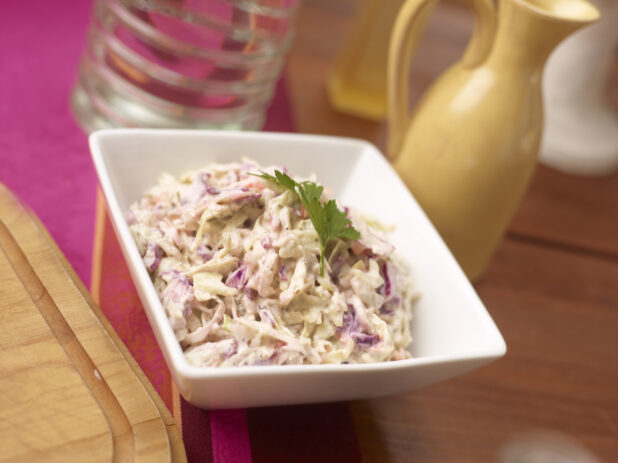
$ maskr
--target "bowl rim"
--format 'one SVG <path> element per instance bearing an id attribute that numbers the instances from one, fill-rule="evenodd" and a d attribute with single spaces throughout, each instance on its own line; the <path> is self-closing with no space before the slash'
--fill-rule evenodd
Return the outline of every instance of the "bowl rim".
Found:
<path id="1" fill-rule="evenodd" d="M 189 136 L 198 139 L 213 137 L 232 140 L 243 138 L 279 139 L 284 138 L 301 142 L 318 141 L 329 143 L 344 143 L 355 144 L 360 148 L 370 148 L 369 155 L 379 157 L 392 172 L 396 179 L 403 185 L 401 180 L 374 144 L 364 140 L 348 137 L 291 133 L 176 129 L 115 128 L 95 131 L 89 137 L 89 146 L 99 182 L 109 211 L 111 221 L 138 293 L 142 292 L 148 304 L 142 304 L 146 313 L 151 315 L 163 340 L 164 346 L 159 345 L 165 358 L 169 358 L 171 368 L 183 379 L 229 378 L 251 376 L 305 375 L 352 374 L 393 370 L 406 370 L 414 366 L 448 364 L 497 359 L 505 355 L 507 348 L 504 338 L 482 302 L 475 304 L 474 309 L 481 318 L 483 329 L 491 339 L 491 347 L 467 351 L 462 353 L 426 356 L 394 361 L 359 364 L 325 364 L 237 366 L 215 367 L 194 366 L 187 361 L 170 325 L 162 305 L 150 278 L 141 262 L 141 258 L 125 220 L 110 178 L 100 140 L 108 137 L 139 136 Z M 469 282 L 466 289 L 479 298 L 472 286 Z M 444 246 L 455 266 L 459 267 L 449 250 Z M 428 224 L 435 231 L 434 227 L 421 209 Z"/>

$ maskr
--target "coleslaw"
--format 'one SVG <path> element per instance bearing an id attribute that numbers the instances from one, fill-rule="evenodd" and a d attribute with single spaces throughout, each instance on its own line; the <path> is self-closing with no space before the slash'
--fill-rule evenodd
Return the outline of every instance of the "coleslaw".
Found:
<path id="1" fill-rule="evenodd" d="M 408 270 L 374 224 L 345 208 L 351 223 L 361 233 L 358 240 L 336 239 L 327 248 L 324 276 L 319 273 L 320 246 L 318 236 L 301 203 L 295 194 L 263 179 L 250 175 L 282 168 L 273 166 L 265 169 L 249 160 L 239 163 L 210 165 L 177 178 L 165 173 L 153 188 L 126 213 L 129 226 L 173 330 L 189 363 L 200 366 L 263 365 L 378 362 L 409 358 L 410 328 L 413 302 L 416 296 Z"/>

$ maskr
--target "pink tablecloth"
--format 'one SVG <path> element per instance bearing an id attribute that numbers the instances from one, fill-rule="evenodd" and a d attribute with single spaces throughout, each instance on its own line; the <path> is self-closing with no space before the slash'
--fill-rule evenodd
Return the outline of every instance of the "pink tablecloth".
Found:
<path id="1" fill-rule="evenodd" d="M 70 113 L 69 99 L 86 32 L 90 3 L 78 0 L 33 1 L 13 1 L 6 3 L 0 17 L 0 181 L 9 187 L 37 213 L 86 285 L 90 286 L 95 215 L 96 178 L 89 155 L 86 136 L 79 130 Z M 104 311 L 176 417 L 181 416 L 183 437 L 190 461 L 223 462 L 358 462 L 360 455 L 346 404 L 317 405 L 208 412 L 196 409 L 175 395 L 167 371 L 130 281 L 109 224 L 105 220 L 96 235 L 109 260 L 96 262 L 94 283 Z M 267 120 L 266 130 L 292 131 L 293 127 L 284 85 L 280 83 Z"/>

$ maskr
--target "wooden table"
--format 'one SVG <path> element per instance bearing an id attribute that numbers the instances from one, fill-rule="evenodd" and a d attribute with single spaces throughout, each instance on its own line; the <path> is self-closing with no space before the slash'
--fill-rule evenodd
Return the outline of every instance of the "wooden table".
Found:
<path id="1" fill-rule="evenodd" d="M 583 178 L 566 175 L 541 166 L 505 239 L 482 280 L 475 287 L 507 341 L 507 356 L 487 367 L 428 389 L 376 400 L 350 403 L 364 462 L 495 462 L 504 443 L 534 430 L 553 430 L 574 438 L 605 462 L 618 461 L 618 175 L 604 178 Z M 287 70 L 298 131 L 361 137 L 384 147 L 385 125 L 336 113 L 328 106 L 324 84 L 357 3 L 352 0 L 306 0 L 300 12 L 297 37 L 289 58 Z M 465 45 L 472 21 L 464 9 L 447 3 L 439 8 L 413 65 L 413 98 L 417 97 L 434 76 L 457 57 Z M 618 108 L 618 63 L 614 66 L 612 98 Z"/>

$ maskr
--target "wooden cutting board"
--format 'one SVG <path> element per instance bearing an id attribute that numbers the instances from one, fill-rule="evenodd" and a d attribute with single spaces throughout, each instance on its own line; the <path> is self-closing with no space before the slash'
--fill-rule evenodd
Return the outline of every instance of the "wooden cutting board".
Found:
<path id="1" fill-rule="evenodd" d="M 142 462 L 186 461 L 181 436 L 169 412 L 137 364 L 92 299 L 39 220 L 0 183 L 0 461 L 30 461 L 85 462 L 89 461 Z"/>

